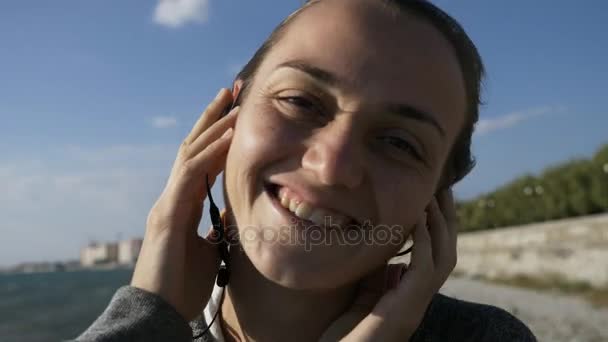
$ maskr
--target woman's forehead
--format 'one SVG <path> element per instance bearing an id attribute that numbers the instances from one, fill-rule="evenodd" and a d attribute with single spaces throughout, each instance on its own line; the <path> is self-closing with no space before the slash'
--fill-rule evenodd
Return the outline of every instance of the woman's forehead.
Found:
<path id="1" fill-rule="evenodd" d="M 355 93 L 374 100 L 395 103 L 407 102 L 413 106 L 452 117 L 464 117 L 466 103 L 463 78 L 457 58 L 450 44 L 438 30 L 424 20 L 405 13 L 398 16 L 388 13 L 386 9 L 379 6 L 371 6 L 369 1 L 324 0 L 306 9 L 290 22 L 280 39 L 267 55 L 258 72 L 261 82 L 286 64 L 303 63 L 326 72 L 336 79 L 341 91 Z"/>

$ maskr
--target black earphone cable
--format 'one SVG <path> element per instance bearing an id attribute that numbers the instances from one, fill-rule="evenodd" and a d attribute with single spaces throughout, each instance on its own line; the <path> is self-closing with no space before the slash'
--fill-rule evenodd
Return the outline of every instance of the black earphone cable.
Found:
<path id="1" fill-rule="evenodd" d="M 402 256 L 411 252 L 413 248 L 413 246 L 410 246 L 409 248 L 402 252 L 397 253 L 396 256 Z"/>
<path id="2" fill-rule="evenodd" d="M 221 307 L 226 289 L 222 287 L 222 293 L 220 299 L 218 303 L 218 308 L 211 321 L 208 325 L 207 328 L 197 335 L 193 336 L 193 340 L 195 340 L 201 337 L 207 333 L 210 329 L 213 324 L 221 311 Z"/>
<path id="3" fill-rule="evenodd" d="M 223 301 L 225 291 L 226 291 L 225 287 L 228 283 L 230 275 L 229 268 L 230 265 L 229 260 L 228 246 L 224 237 L 224 227 L 219 210 L 214 201 L 210 189 L 208 175 L 206 175 L 206 180 L 207 194 L 209 199 L 210 205 L 209 211 L 214 231 L 217 235 L 216 241 L 219 241 L 219 250 L 220 258 L 224 263 L 219 269 L 216 281 L 217 286 L 222 287 L 222 293 L 218 304 L 218 308 L 211 321 L 208 325 L 206 329 L 197 335 L 193 336 L 193 340 L 196 340 L 208 332 L 215 321 L 221 310 L 221 306 Z"/>

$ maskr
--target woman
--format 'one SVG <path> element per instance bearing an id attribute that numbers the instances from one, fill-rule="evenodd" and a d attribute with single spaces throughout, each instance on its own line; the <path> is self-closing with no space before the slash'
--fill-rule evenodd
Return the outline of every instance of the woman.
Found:
<path id="1" fill-rule="evenodd" d="M 423 0 L 311 0 L 284 21 L 275 30 L 237 77 L 231 92 L 223 89 L 208 107 L 181 146 L 166 187 L 149 214 L 145 239 L 130 287 L 121 287 L 104 313 L 79 339 L 84 340 L 191 340 L 194 334 L 201 341 L 223 340 L 300 341 L 324 340 L 439 341 L 453 340 L 534 341 L 534 337 L 527 327 L 502 309 L 459 301 L 437 293 L 456 263 L 456 218 L 450 187 L 468 173 L 473 165 L 470 153 L 471 134 L 478 116 L 479 94 L 483 68 L 479 54 L 459 25 L 442 11 Z M 226 232 L 239 237 L 225 258 L 230 274 L 225 290 L 213 285 L 221 262 L 216 234 L 201 239 L 196 233 L 206 192 L 206 175 L 212 181 L 224 169 L 225 220 Z M 386 263 L 401 250 L 411 235 L 414 247 L 409 268 Z M 221 113 L 234 102 L 237 106 L 224 118 Z"/>

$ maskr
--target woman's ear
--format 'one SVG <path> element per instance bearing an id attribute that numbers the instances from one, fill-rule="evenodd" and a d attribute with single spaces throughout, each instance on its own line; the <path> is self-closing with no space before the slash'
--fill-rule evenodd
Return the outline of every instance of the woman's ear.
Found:
<path id="1" fill-rule="evenodd" d="M 233 84 L 232 95 L 235 102 L 236 100 L 240 94 L 244 82 L 240 79 L 236 79 Z"/>

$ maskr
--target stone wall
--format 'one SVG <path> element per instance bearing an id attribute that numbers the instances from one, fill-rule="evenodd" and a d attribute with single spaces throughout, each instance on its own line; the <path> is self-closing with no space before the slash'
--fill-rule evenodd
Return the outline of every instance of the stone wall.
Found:
<path id="1" fill-rule="evenodd" d="M 458 262 L 454 273 L 470 276 L 480 276 L 488 278 L 511 278 L 519 275 L 537 279 L 557 279 L 569 282 L 583 282 L 595 287 L 608 288 L 608 214 L 597 215 L 493 230 L 459 234 L 458 240 Z"/>

